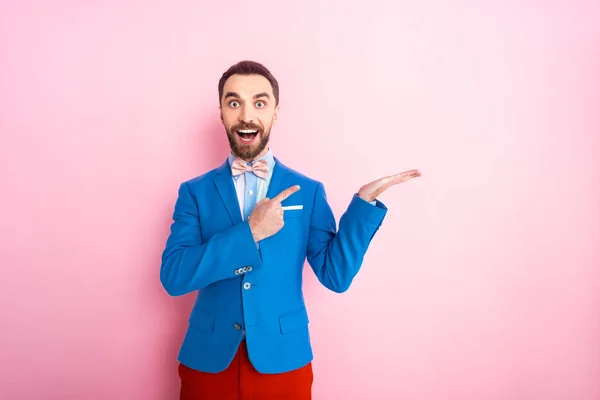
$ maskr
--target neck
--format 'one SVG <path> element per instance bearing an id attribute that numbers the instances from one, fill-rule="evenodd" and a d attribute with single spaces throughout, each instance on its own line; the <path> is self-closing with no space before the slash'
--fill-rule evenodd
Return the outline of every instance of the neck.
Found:
<path id="1" fill-rule="evenodd" d="M 262 157 L 268 153 L 269 149 L 269 147 L 265 147 L 265 149 L 255 157 L 251 159 L 248 159 L 240 156 L 234 153 L 235 156 L 247 162 L 251 162 L 256 160 Z"/>

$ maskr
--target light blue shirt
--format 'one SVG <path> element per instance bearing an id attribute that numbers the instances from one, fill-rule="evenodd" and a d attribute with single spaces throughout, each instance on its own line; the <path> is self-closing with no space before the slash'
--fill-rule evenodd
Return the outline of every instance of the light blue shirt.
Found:
<path id="1" fill-rule="evenodd" d="M 268 165 L 268 175 L 266 179 L 258 178 L 252 173 L 247 173 L 232 177 L 237 196 L 243 221 L 246 220 L 256 203 L 264 199 L 266 196 L 273 172 L 275 161 L 270 148 L 269 147 L 268 153 L 256 160 L 266 160 Z M 237 157 L 230 153 L 229 158 L 230 167 L 236 158 Z"/>

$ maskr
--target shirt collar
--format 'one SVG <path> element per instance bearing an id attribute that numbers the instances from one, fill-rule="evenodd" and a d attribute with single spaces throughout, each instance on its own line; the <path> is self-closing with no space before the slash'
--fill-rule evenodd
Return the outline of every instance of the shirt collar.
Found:
<path id="1" fill-rule="evenodd" d="M 272 173 L 275 162 L 274 157 L 272 153 L 272 150 L 269 148 L 268 152 L 266 154 L 259 158 L 253 161 L 262 160 L 266 160 L 269 168 L 269 177 Z M 237 157 L 230 152 L 229 157 L 228 155 L 229 165 L 231 166 Z M 234 177 L 235 181 L 236 180 L 242 175 L 237 175 L 239 176 Z"/>

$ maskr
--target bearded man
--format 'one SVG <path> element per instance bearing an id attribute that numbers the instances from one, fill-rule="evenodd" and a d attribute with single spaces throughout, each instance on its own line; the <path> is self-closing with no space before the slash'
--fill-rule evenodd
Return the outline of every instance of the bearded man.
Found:
<path id="1" fill-rule="evenodd" d="M 189 319 L 189 325 L 178 355 L 181 400 L 310 400 L 313 380 L 312 362 L 313 358 L 308 324 L 309 320 L 302 289 L 302 271 L 306 260 L 322 285 L 339 294 L 346 291 L 361 267 L 366 250 L 386 215 L 387 207 L 376 198 L 391 186 L 419 176 L 421 172 L 413 170 L 382 178 L 362 186 L 351 198 L 347 209 L 340 219 L 338 229 L 322 183 L 285 166 L 268 145 L 272 127 L 276 123 L 279 106 L 279 84 L 269 70 L 260 63 L 245 60 L 232 66 L 221 77 L 218 88 L 221 117 L 232 151 L 222 165 L 180 185 L 169 236 L 162 257 L 160 280 L 167 293 L 175 297 L 197 291 L 197 297 Z"/>

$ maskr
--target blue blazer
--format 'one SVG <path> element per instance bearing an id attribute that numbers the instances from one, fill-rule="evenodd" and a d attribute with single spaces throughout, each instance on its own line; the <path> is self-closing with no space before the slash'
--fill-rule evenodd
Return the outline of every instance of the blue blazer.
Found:
<path id="1" fill-rule="evenodd" d="M 251 364 L 261 373 L 278 373 L 290 371 L 308 364 L 313 358 L 308 325 L 309 321 L 302 290 L 302 270 L 306 259 L 322 285 L 339 294 L 347 290 L 360 268 L 367 248 L 386 215 L 387 209 L 379 200 L 373 205 L 354 194 L 346 211 L 340 219 L 339 231 L 322 183 L 309 178 L 287 167 L 277 158 L 266 197 L 272 198 L 291 185 L 300 185 L 301 189 L 283 201 L 282 206 L 297 206 L 284 210 L 284 226 L 278 233 L 259 242 L 259 246 L 254 242 L 248 223 L 242 219 L 228 161 L 219 167 L 180 185 L 169 236 L 162 257 L 160 280 L 168 295 L 177 296 L 198 291 L 178 358 L 181 363 L 196 370 L 215 373 L 226 369 L 232 360 L 241 341 L 246 339 Z"/>

